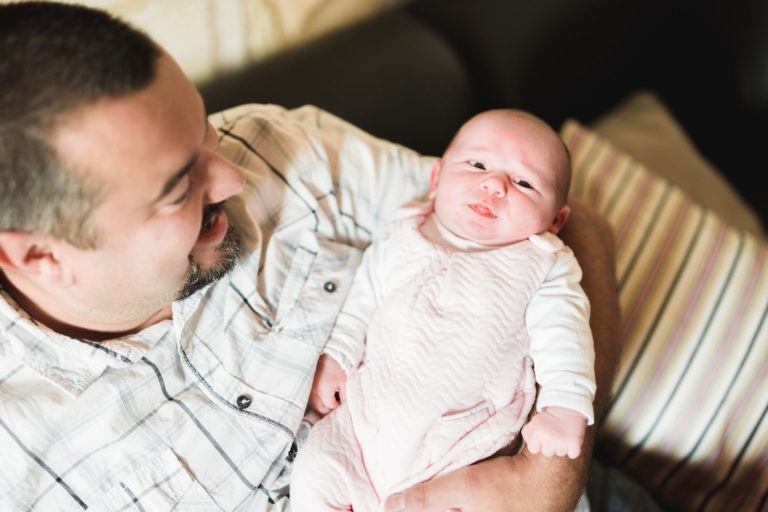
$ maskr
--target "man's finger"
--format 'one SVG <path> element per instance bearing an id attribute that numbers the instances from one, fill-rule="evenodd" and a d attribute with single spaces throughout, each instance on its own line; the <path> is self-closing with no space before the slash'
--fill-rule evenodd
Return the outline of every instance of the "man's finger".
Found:
<path id="1" fill-rule="evenodd" d="M 421 483 L 405 491 L 401 491 L 389 497 L 385 503 L 385 508 L 386 512 L 397 512 L 418 511 L 427 509 L 428 504 L 426 498 L 425 488 Z"/>

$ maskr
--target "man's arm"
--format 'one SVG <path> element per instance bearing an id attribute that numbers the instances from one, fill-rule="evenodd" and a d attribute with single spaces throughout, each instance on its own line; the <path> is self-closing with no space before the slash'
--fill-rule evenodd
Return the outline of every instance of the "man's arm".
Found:
<path id="1" fill-rule="evenodd" d="M 582 267 L 583 273 L 582 286 L 591 301 L 590 324 L 593 332 L 595 347 L 595 370 L 597 389 L 595 400 L 595 425 L 588 428 L 581 456 L 575 459 L 537 455 L 525 450 L 517 455 L 500 455 L 461 469 L 431 481 L 420 484 L 387 499 L 386 511 L 429 512 L 442 512 L 455 508 L 463 512 L 564 511 L 573 510 L 586 483 L 590 459 L 594 444 L 596 427 L 607 405 L 612 381 L 618 362 L 621 347 L 619 338 L 620 320 L 612 233 L 608 223 L 582 202 L 573 201 L 571 217 L 559 236 L 573 249 Z"/>

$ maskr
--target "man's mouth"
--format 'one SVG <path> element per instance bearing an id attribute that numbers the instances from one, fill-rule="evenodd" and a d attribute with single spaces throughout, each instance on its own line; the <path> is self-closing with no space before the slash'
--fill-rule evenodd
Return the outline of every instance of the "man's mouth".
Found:
<path id="1" fill-rule="evenodd" d="M 494 219 L 498 217 L 497 216 L 490 207 L 483 203 L 473 203 L 469 205 L 470 209 L 477 214 L 482 217 L 490 219 Z"/>
<path id="2" fill-rule="evenodd" d="M 203 219 L 200 232 L 201 234 L 211 228 L 214 224 L 217 218 L 222 211 L 224 207 L 224 202 L 219 202 L 221 203 L 212 204 L 205 207 L 203 214 Z"/>
<path id="3" fill-rule="evenodd" d="M 228 229 L 228 221 L 226 212 L 225 212 L 223 203 L 217 203 L 204 208 L 200 231 L 195 245 L 199 247 L 219 244 L 225 236 Z"/>

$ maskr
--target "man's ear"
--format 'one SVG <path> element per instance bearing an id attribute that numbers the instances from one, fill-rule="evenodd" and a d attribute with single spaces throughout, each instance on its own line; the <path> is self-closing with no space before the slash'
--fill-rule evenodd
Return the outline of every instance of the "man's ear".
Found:
<path id="1" fill-rule="evenodd" d="M 556 234 L 560 231 L 567 221 L 570 215 L 571 211 L 569 205 L 563 205 L 557 213 L 554 219 L 552 224 L 548 230 L 550 233 Z"/>
<path id="2" fill-rule="evenodd" d="M 68 284 L 73 283 L 73 277 L 66 266 L 60 260 L 54 245 L 50 238 L 24 232 L 6 231 L 0 231 L 0 266 L 18 274 L 22 274 L 28 277 L 53 283 Z"/>

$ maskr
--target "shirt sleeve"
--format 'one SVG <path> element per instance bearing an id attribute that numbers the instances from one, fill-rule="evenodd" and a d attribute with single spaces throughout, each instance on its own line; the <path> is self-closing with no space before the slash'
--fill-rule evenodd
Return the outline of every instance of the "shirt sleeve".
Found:
<path id="1" fill-rule="evenodd" d="M 567 246 L 557 253 L 556 261 L 539 290 L 535 294 L 526 310 L 526 320 L 531 346 L 530 351 L 538 384 L 540 388 L 537 404 L 537 411 L 552 406 L 561 406 L 580 412 L 587 418 L 589 425 L 594 422 L 593 402 L 595 390 L 594 361 L 594 347 L 589 323 L 590 305 L 580 284 L 581 270 L 573 253 Z"/>
<path id="2" fill-rule="evenodd" d="M 424 197 L 429 188 L 429 171 L 435 157 L 425 156 L 403 146 L 374 136 L 330 113 L 312 106 L 305 106 L 294 111 L 293 115 L 308 123 L 314 124 L 320 132 L 322 140 L 336 187 L 336 197 L 340 210 L 352 214 L 356 222 L 366 226 L 373 232 L 377 232 L 380 227 L 393 219 L 399 207 L 405 202 Z"/>
<path id="3" fill-rule="evenodd" d="M 268 179 L 254 177 L 260 191 L 267 190 L 273 174 L 278 176 L 271 196 L 258 198 L 260 202 L 266 204 L 264 213 L 255 212 L 257 220 L 282 207 L 270 202 L 285 194 L 284 189 L 302 195 L 302 201 L 318 218 L 331 221 L 330 225 L 318 224 L 318 232 L 339 238 L 347 237 L 349 242 L 367 244 L 384 224 L 390 221 L 403 203 L 425 197 L 429 189 L 429 171 L 436 157 L 423 155 L 406 147 L 372 135 L 333 114 L 311 105 L 289 110 L 275 105 L 253 104 L 241 106 L 211 115 L 211 121 L 221 134 L 219 153 L 241 166 L 247 173 L 262 172 Z M 256 211 L 262 206 L 250 205 Z"/>

